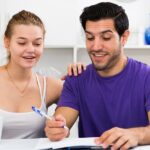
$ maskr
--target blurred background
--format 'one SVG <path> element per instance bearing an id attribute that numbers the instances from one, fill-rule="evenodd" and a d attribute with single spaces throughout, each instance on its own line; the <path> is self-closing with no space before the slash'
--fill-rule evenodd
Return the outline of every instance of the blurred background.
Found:
<path id="1" fill-rule="evenodd" d="M 79 21 L 79 17 L 84 7 L 96 3 L 101 2 L 101 0 L 37 0 L 4 0 L 0 0 L 0 65 L 4 64 L 6 59 L 6 52 L 3 46 L 3 34 L 7 23 L 11 16 L 19 11 L 23 10 L 23 9 L 31 11 L 37 14 L 43 21 L 46 27 L 46 37 L 45 42 L 44 53 L 41 60 L 35 68 L 35 71 L 45 75 L 50 75 L 55 76 L 58 78 L 62 75 L 66 73 L 67 67 L 68 64 L 74 62 L 85 62 L 86 64 L 90 63 L 89 57 L 87 56 L 84 41 L 84 34 Z M 131 34 L 125 50 L 128 56 L 133 57 L 146 63 L 150 64 L 150 48 L 149 43 L 145 43 L 145 32 L 148 27 L 150 27 L 150 0 L 109 0 L 112 2 L 119 4 L 124 7 L 129 17 Z"/>

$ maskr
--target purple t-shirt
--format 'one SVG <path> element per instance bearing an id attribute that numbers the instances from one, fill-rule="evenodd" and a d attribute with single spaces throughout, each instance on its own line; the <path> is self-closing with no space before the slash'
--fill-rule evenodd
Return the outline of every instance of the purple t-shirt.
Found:
<path id="1" fill-rule="evenodd" d="M 59 108 L 61 106 L 71 107 L 79 112 L 79 137 L 88 137 L 99 136 L 105 131 L 114 127 L 118 127 L 125 128 L 145 126 L 149 124 L 147 112 L 150 111 L 150 67 L 142 63 L 132 59 L 128 57 L 128 62 L 126 66 L 123 71 L 116 75 L 111 77 L 101 77 L 96 71 L 92 64 L 88 66 L 86 70 L 81 75 L 77 76 L 67 77 L 66 81 L 65 81 L 63 90 L 58 104 Z"/>

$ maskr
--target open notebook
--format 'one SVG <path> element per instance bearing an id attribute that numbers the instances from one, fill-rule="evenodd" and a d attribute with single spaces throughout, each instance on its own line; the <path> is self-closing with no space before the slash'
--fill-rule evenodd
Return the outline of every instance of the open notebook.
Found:
<path id="1" fill-rule="evenodd" d="M 97 146 L 94 141 L 95 137 L 91 137 L 93 138 L 67 138 L 60 141 L 54 142 L 48 141 L 50 140 L 46 138 L 40 139 L 36 147 L 36 149 L 47 149 L 49 148 L 56 149 L 70 147 L 74 148 L 77 147 L 90 147 L 94 149 L 98 148 L 102 148 L 102 145 Z"/>

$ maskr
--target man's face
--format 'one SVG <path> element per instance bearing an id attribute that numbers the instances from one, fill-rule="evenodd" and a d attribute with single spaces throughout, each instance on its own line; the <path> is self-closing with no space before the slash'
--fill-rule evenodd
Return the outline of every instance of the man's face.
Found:
<path id="1" fill-rule="evenodd" d="M 86 35 L 86 44 L 88 51 L 88 53 L 95 67 L 98 71 L 106 71 L 110 69 L 118 63 L 122 52 L 122 45 L 121 40 L 114 26 L 114 23 L 112 19 L 103 19 L 105 20 L 93 21 L 87 21 L 86 23 L 86 27 L 85 31 Z"/>

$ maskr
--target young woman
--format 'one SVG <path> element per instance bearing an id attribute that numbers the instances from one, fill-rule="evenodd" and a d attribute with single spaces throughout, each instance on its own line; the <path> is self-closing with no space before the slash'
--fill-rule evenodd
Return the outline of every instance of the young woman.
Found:
<path id="1" fill-rule="evenodd" d="M 3 118 L 3 124 L 2 139 L 13 138 L 35 138 L 42 137 L 44 132 L 43 131 L 45 123 L 45 118 L 39 116 L 33 112 L 31 108 L 33 105 L 46 113 L 48 108 L 51 104 L 56 103 L 60 95 L 62 89 L 63 83 L 62 81 L 51 77 L 45 77 L 38 75 L 31 70 L 36 64 L 39 60 L 43 52 L 44 41 L 45 29 L 43 24 L 40 18 L 34 14 L 30 12 L 23 10 L 12 17 L 8 23 L 5 33 L 4 38 L 4 43 L 7 50 L 9 54 L 9 60 L 7 65 L 0 67 L 0 101 L 0 114 Z M 72 66 L 70 66 L 68 71 L 70 74 Z M 77 68 L 75 66 L 75 73 Z"/>

